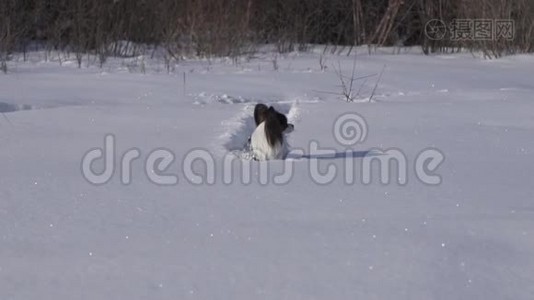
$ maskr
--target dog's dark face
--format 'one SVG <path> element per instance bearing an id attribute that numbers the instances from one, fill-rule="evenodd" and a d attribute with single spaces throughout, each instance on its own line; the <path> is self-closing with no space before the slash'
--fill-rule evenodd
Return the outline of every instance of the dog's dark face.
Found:
<path id="1" fill-rule="evenodd" d="M 284 114 L 279 113 L 272 108 L 269 109 L 273 109 L 273 110 L 276 114 L 276 116 L 280 125 L 283 130 L 283 132 L 287 134 L 288 133 L 292 132 L 294 130 L 294 126 L 293 124 L 289 124 L 287 118 Z"/>

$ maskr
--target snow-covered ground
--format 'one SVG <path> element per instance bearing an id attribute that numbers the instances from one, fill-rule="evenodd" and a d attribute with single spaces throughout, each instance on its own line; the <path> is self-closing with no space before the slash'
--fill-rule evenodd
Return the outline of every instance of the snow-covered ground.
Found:
<path id="1" fill-rule="evenodd" d="M 236 63 L 231 60 L 181 61 L 170 75 L 152 61 L 142 68 L 113 60 L 102 69 L 95 67 L 76 68 L 74 61 L 11 63 L 11 73 L 0 76 L 0 181 L 0 299 L 460 299 L 534 299 L 534 80 L 534 56 L 515 56 L 494 60 L 481 60 L 469 54 L 426 56 L 416 53 L 368 55 L 365 49 L 358 49 L 356 76 L 377 74 L 386 66 L 371 103 L 367 103 L 379 76 L 356 81 L 357 103 L 348 103 L 328 92 L 340 92 L 339 80 L 332 68 L 340 63 L 343 73 L 350 77 L 354 57 L 326 55 L 328 69 L 321 71 L 318 53 L 292 54 L 275 58 L 270 53 Z M 288 115 L 296 130 L 289 136 L 292 147 L 305 150 L 286 161 L 293 172 L 284 185 L 276 184 L 273 178 L 287 167 L 284 161 L 259 162 L 237 161 L 230 167 L 223 165 L 226 157 L 242 146 L 253 129 L 252 108 L 256 102 L 269 103 Z M 106 134 L 115 136 L 115 171 L 109 183 L 94 186 L 82 176 L 82 157 L 91 149 L 102 148 Z M 376 161 L 371 184 L 362 183 L 364 160 L 391 148 L 402 152 L 407 161 L 407 184 L 398 184 L 396 169 L 392 167 L 389 185 L 380 183 Z M 364 119 L 368 129 L 365 141 L 349 147 L 339 142 L 333 125 L 346 113 L 356 113 Z M 176 158 L 164 173 L 176 175 L 178 184 L 165 186 L 153 183 L 145 171 L 145 162 L 154 150 L 164 148 Z M 423 150 L 444 154 L 445 159 L 431 174 L 442 176 L 440 185 L 429 185 L 416 176 L 416 160 Z M 215 168 L 215 184 L 193 184 L 183 168 L 188 165 L 208 178 L 201 160 L 187 164 L 188 153 L 211 154 Z M 135 147 L 141 156 L 132 162 L 131 184 L 121 184 L 120 156 Z M 317 161 L 322 174 L 331 166 L 337 170 L 335 179 L 319 185 L 312 170 Z M 243 184 L 240 168 L 251 164 L 251 184 Z M 310 142 L 335 151 L 333 155 L 310 151 Z M 347 164 L 353 165 L 354 183 L 346 184 Z M 229 170 L 234 176 L 228 185 L 222 177 Z M 102 161 L 94 163 L 95 172 L 103 169 Z M 262 171 L 267 170 L 267 184 L 260 179 Z M 351 159 L 343 158 L 348 149 Z"/>

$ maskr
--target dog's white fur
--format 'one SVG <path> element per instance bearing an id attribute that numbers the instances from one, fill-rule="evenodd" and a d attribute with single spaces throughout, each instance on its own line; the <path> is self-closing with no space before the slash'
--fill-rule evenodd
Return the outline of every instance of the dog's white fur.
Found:
<path id="1" fill-rule="evenodd" d="M 284 138 L 282 142 L 277 142 L 274 147 L 269 144 L 267 138 L 265 131 L 265 122 L 261 122 L 254 131 L 251 137 L 251 146 L 254 158 L 261 161 L 266 160 L 281 159 L 285 159 L 289 152 L 289 146 L 286 138 L 284 133 Z"/>

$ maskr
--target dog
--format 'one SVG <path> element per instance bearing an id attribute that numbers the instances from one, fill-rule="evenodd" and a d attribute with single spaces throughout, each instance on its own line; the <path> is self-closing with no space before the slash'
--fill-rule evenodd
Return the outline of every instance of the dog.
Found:
<path id="1" fill-rule="evenodd" d="M 285 159 L 290 150 L 285 135 L 291 133 L 294 129 L 294 125 L 288 123 L 287 117 L 283 114 L 278 112 L 272 107 L 268 107 L 263 104 L 256 104 L 254 111 L 254 117 L 256 125 L 256 128 L 252 134 L 250 146 L 254 160 L 262 160 Z"/>

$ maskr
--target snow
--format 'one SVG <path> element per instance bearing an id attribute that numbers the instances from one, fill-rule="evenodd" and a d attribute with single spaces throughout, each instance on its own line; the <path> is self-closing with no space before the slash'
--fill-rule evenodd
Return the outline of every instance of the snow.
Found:
<path id="1" fill-rule="evenodd" d="M 278 70 L 274 70 L 270 53 L 236 63 L 229 60 L 186 60 L 176 65 L 171 75 L 156 61 L 146 61 L 146 74 L 131 71 L 119 60 L 112 60 L 102 69 L 93 66 L 77 69 L 74 62 L 17 62 L 0 80 L 0 200 L 0 299 L 534 299 L 534 211 L 533 196 L 534 147 L 533 56 L 524 55 L 486 61 L 467 54 L 427 56 L 412 52 L 395 55 L 384 53 L 368 55 L 365 49 L 358 49 L 356 75 L 377 74 L 387 65 L 372 101 L 368 103 L 377 76 L 366 79 L 356 103 L 348 103 L 329 92 L 340 92 L 339 81 L 331 64 L 339 62 L 345 75 L 351 73 L 353 56 L 327 55 L 327 70 L 321 71 L 318 53 L 294 53 L 278 57 Z M 252 108 L 259 101 L 273 105 L 296 125 L 289 142 L 297 151 L 286 161 L 254 162 L 237 159 L 229 170 L 223 162 L 242 147 L 253 129 Z M 106 134 L 115 137 L 115 172 L 107 184 L 91 185 L 81 173 L 82 157 L 91 149 L 102 148 Z M 407 158 L 407 184 L 398 184 L 398 174 L 392 171 L 389 184 L 381 184 L 375 163 L 370 184 L 363 184 L 361 171 L 365 160 L 389 149 L 397 149 Z M 337 118 L 351 112 L 363 117 L 368 129 L 366 137 L 351 147 L 337 141 L 333 129 Z M 188 179 L 184 161 L 192 149 L 201 154 L 210 153 L 214 161 L 214 184 L 194 184 Z M 155 149 L 168 149 L 176 158 L 163 173 L 177 176 L 177 185 L 156 185 L 145 172 L 145 163 Z M 434 149 L 446 157 L 434 172 L 442 178 L 439 185 L 428 185 L 417 178 L 416 161 L 421 152 Z M 121 154 L 135 148 L 141 156 L 132 162 L 131 183 L 121 184 Z M 320 185 L 312 175 L 315 163 L 323 175 L 331 167 L 337 170 L 333 181 Z M 292 165 L 292 175 L 280 185 L 273 178 Z M 347 152 L 354 171 L 352 184 L 346 184 Z M 250 182 L 242 182 L 241 165 L 251 166 Z M 201 162 L 195 162 L 192 171 L 209 176 Z M 229 185 L 223 179 L 225 170 L 235 175 Z M 102 161 L 94 164 L 95 172 L 104 170 Z M 261 174 L 267 169 L 266 183 Z"/>

